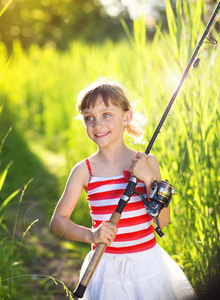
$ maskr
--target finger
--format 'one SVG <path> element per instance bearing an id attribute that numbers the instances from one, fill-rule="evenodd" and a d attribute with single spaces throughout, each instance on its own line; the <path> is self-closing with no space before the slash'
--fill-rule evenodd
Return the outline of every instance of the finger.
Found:
<path id="1" fill-rule="evenodd" d="M 134 165 L 133 161 L 130 165 L 129 171 L 132 172 Z"/>
<path id="2" fill-rule="evenodd" d="M 106 233 L 104 238 L 108 240 L 108 242 L 112 243 L 114 241 L 116 234 L 114 233 L 115 234 L 111 234 L 107 232 Z"/>
<path id="3" fill-rule="evenodd" d="M 144 158 L 148 159 L 149 157 L 149 155 L 144 152 L 143 155 Z"/>
<path id="4" fill-rule="evenodd" d="M 109 245 L 114 241 L 116 234 L 112 229 L 111 232 L 102 230 L 100 233 L 100 241 L 106 243 L 108 245 Z"/>
<path id="5" fill-rule="evenodd" d="M 111 232 L 116 233 L 118 232 L 117 226 L 115 224 L 108 222 L 103 222 L 103 226 L 104 225 L 107 231 L 111 233 Z"/>
<path id="6" fill-rule="evenodd" d="M 105 229 L 104 227 L 105 231 L 107 237 L 108 235 L 108 237 L 111 241 L 113 238 L 113 241 L 118 231 L 117 227 L 116 225 L 112 223 L 106 222 L 105 225 Z"/>
<path id="7" fill-rule="evenodd" d="M 144 152 L 136 152 L 135 158 L 138 159 L 142 158 L 143 157 L 147 157 L 148 155 Z"/>
<path id="8" fill-rule="evenodd" d="M 135 156 L 135 158 L 139 159 L 140 157 L 141 159 L 142 153 L 138 152 L 137 152 Z"/>
<path id="9" fill-rule="evenodd" d="M 102 242 L 106 244 L 108 246 L 110 246 L 113 241 L 110 240 L 106 238 L 105 239 L 104 238 Z"/>

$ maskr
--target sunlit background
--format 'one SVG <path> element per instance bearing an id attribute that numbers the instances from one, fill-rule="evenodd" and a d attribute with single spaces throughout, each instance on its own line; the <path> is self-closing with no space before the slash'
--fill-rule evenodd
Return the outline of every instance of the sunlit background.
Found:
<path id="1" fill-rule="evenodd" d="M 137 111 L 146 119 L 143 143 L 138 143 L 126 135 L 126 143 L 138 151 L 144 151 L 162 115 L 188 61 L 218 1 L 190 0 L 183 1 L 157 0 L 152 1 L 100 0 L 0 0 L 0 186 L 0 298 L 14 300 L 45 299 L 60 300 L 69 298 L 78 281 L 80 266 L 91 245 L 67 241 L 52 234 L 49 229 L 49 222 L 56 204 L 63 191 L 67 178 L 73 166 L 93 153 L 97 149 L 86 136 L 82 122 L 77 118 L 76 101 L 77 95 L 84 86 L 102 76 L 113 78 L 125 85 Z M 162 240 L 158 238 L 158 242 L 178 264 L 183 270 L 198 294 L 202 294 L 219 275 L 219 195 L 220 138 L 219 71 L 220 67 L 219 42 L 219 14 L 209 35 L 219 43 L 211 44 L 206 40 L 199 54 L 200 62 L 197 68 L 192 69 L 168 118 L 152 150 L 159 161 L 163 178 L 168 179 L 175 185 L 177 192 L 171 203 L 171 222 L 164 230 L 166 237 Z M 83 193 L 71 218 L 74 222 L 87 226 L 92 226 L 86 197 Z"/>

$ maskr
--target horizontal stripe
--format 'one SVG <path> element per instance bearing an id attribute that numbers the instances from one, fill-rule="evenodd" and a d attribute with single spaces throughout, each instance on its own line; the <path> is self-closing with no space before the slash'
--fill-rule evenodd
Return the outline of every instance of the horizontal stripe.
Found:
<path id="1" fill-rule="evenodd" d="M 101 187 L 104 186 L 109 189 L 112 187 L 110 186 L 126 186 L 128 183 L 123 179 L 125 178 L 119 178 L 121 179 L 111 180 L 92 182 L 89 182 L 87 188 L 87 190 L 91 191 L 95 191 Z"/>
<path id="2" fill-rule="evenodd" d="M 104 189 L 103 190 L 99 189 L 99 192 L 93 193 L 91 193 L 87 191 L 87 199 L 90 201 L 107 199 L 116 198 L 120 199 L 123 194 L 125 190 L 125 188 L 115 189 L 116 188 L 108 190 Z M 146 195 L 146 189 L 143 185 L 143 187 L 138 187 L 134 190 L 141 194 Z M 136 196 L 135 193 L 134 196 Z M 132 194 L 131 198 L 133 196 Z"/>
<path id="3" fill-rule="evenodd" d="M 118 232 L 117 234 L 131 233 L 141 231 L 149 228 L 152 224 L 152 219 L 151 221 L 142 223 L 140 224 L 136 224 L 132 226 L 120 227 L 118 227 Z"/>
<path id="4" fill-rule="evenodd" d="M 102 187 L 100 187 L 100 186 L 96 188 L 91 188 L 93 189 L 89 188 L 89 190 L 87 187 L 87 193 L 88 195 L 93 194 L 95 195 L 99 193 L 111 191 L 117 191 L 119 190 L 124 191 L 126 188 L 127 184 L 125 183 L 123 184 L 117 184 L 105 185 L 104 183 Z"/>
<path id="5" fill-rule="evenodd" d="M 99 182 L 99 186 L 97 185 L 93 186 L 95 187 L 87 186 L 88 195 L 89 194 L 95 194 L 99 192 L 111 191 L 118 190 L 125 190 L 126 186 L 127 188 L 127 184 L 125 181 L 123 184 L 123 182 L 119 184 L 115 183 L 109 184 L 108 185 L 102 184 L 101 187 Z M 144 188 L 146 192 L 146 188 L 144 183 L 140 183 L 136 185 L 135 190 L 139 189 L 140 188 Z"/>
<path id="6" fill-rule="evenodd" d="M 117 247 L 115 248 L 124 247 L 128 247 L 144 243 L 154 238 L 154 234 L 152 233 L 139 239 L 136 239 L 124 241 L 113 241 L 111 245 L 111 247 Z"/>
<path id="7" fill-rule="evenodd" d="M 153 233 L 154 231 L 154 227 L 151 225 L 149 228 L 142 230 L 137 231 L 132 233 L 130 232 L 122 234 L 117 234 L 114 240 L 114 242 L 118 242 L 130 240 L 135 240 L 139 239 L 139 240 L 144 237 Z"/>
<path id="8" fill-rule="evenodd" d="M 111 246 L 106 248 L 105 253 L 123 254 L 130 253 L 134 253 L 147 250 L 155 246 L 156 242 L 156 239 L 154 235 L 154 238 L 151 240 L 144 243 L 132 246 L 120 248 L 111 247 Z M 93 251 L 96 247 L 96 245 L 93 245 Z"/>
<path id="9" fill-rule="evenodd" d="M 119 198 L 113 198 L 109 199 L 103 199 L 102 201 L 98 200 L 97 201 L 95 200 L 91 201 L 90 204 L 92 206 L 97 206 L 95 207 L 103 206 L 114 205 L 118 205 L 119 201 Z M 141 201 L 140 196 L 136 195 L 132 195 L 132 196 L 128 202 L 128 204 L 127 205 L 131 203 L 136 203 L 140 201 L 142 202 L 142 199 Z"/>
<path id="10" fill-rule="evenodd" d="M 144 206 L 144 208 L 132 211 L 123 211 L 121 215 L 122 220 L 124 218 L 131 218 L 146 214 L 146 209 Z M 109 214 L 92 214 L 91 212 L 92 219 L 100 220 L 104 220 L 105 221 L 109 220 L 112 214 L 111 213 Z"/>
<path id="11" fill-rule="evenodd" d="M 111 213 L 111 214 L 116 210 L 117 206 L 118 205 L 109 205 L 107 206 L 100 206 L 98 207 L 94 206 L 90 206 L 91 214 L 97 214 L 95 215 L 102 214 L 107 214 Z M 142 201 L 141 201 L 134 203 L 130 203 L 126 204 L 125 208 L 124 208 L 123 212 L 130 211 L 138 210 L 144 208 L 144 205 Z"/>
<path id="12" fill-rule="evenodd" d="M 147 214 L 145 214 L 143 215 L 131 218 L 120 219 L 118 224 L 117 226 L 118 228 L 123 227 L 132 226 L 144 223 L 144 222 L 148 222 L 152 220 L 152 218 Z M 103 222 L 100 220 L 93 219 L 93 228 L 96 228 Z M 107 221 L 110 219 L 105 220 Z"/>
<path id="13" fill-rule="evenodd" d="M 128 183 L 128 182 L 124 177 L 124 175 L 118 175 L 120 176 L 108 177 L 95 177 L 93 176 L 90 180 L 88 184 L 87 189 L 90 190 L 98 188 L 103 185 L 110 185 L 117 184 L 115 185 L 123 184 L 127 185 Z M 142 185 L 144 185 L 144 182 L 139 180 L 137 184 L 137 186 Z"/>

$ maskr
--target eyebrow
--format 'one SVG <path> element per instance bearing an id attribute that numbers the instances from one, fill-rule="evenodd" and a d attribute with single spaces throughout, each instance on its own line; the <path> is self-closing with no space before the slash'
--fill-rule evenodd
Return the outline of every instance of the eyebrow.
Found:
<path id="1" fill-rule="evenodd" d="M 105 107 L 100 110 L 102 112 L 107 111 L 111 111 L 114 109 L 110 107 Z M 89 107 L 87 110 L 86 108 L 83 112 L 83 114 L 91 113 Z"/>

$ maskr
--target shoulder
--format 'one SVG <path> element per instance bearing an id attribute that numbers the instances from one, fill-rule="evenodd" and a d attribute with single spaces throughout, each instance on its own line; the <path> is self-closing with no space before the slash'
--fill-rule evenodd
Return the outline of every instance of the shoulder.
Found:
<path id="1" fill-rule="evenodd" d="M 77 182 L 84 188 L 86 188 L 90 178 L 90 176 L 86 162 L 86 160 L 82 160 L 75 165 L 71 171 L 68 181 L 70 184 L 72 181 Z"/>
<path id="2" fill-rule="evenodd" d="M 79 172 L 83 172 L 82 173 L 86 171 L 87 169 L 88 171 L 86 164 L 86 160 L 87 159 L 83 160 L 77 163 L 73 168 L 71 172 L 77 172 L 75 171 Z"/>

